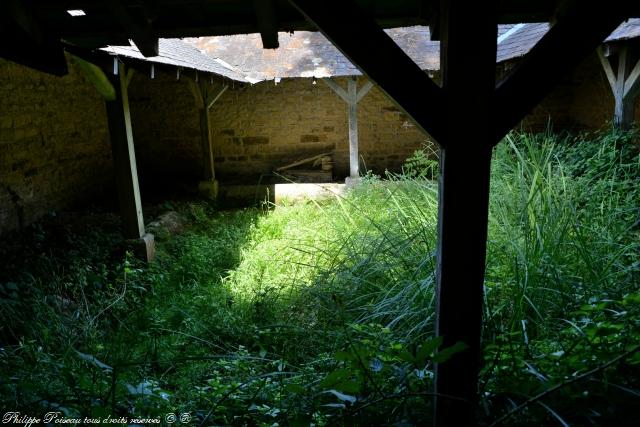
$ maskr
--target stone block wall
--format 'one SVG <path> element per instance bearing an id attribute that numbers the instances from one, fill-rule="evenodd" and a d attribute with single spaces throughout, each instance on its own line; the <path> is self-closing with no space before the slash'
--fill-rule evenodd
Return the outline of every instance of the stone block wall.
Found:
<path id="1" fill-rule="evenodd" d="M 332 153 L 334 164 L 334 178 L 344 178 L 349 172 L 348 123 L 347 104 L 319 79 L 314 86 L 311 79 L 283 79 L 276 85 L 272 80 L 227 91 L 212 108 L 210 113 L 213 135 L 216 170 L 221 179 L 235 180 L 242 176 L 255 176 L 304 158 L 323 153 Z M 358 104 L 359 151 L 361 159 L 361 170 L 372 170 L 377 173 L 383 173 L 385 169 L 398 170 L 404 160 L 418 148 L 427 143 L 428 137 L 417 130 L 403 113 L 377 89 L 373 88 Z M 337 83 L 346 89 L 346 78 L 337 78 Z M 359 79 L 359 87 L 364 83 L 364 79 Z"/>
<path id="2" fill-rule="evenodd" d="M 66 208 L 88 200 L 113 181 L 111 176 L 112 164 L 104 102 L 91 84 L 86 81 L 79 71 L 70 66 L 70 75 L 62 77 L 51 76 L 8 61 L 0 59 L 0 234 L 27 225 L 50 211 Z"/>

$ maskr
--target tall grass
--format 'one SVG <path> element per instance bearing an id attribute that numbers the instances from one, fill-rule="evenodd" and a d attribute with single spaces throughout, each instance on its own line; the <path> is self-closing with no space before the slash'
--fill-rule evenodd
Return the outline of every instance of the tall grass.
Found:
<path id="1" fill-rule="evenodd" d="M 430 348 L 433 334 L 437 205 L 437 185 L 428 179 L 437 169 L 429 154 L 417 153 L 402 174 L 379 178 L 368 175 L 360 186 L 328 201 L 272 206 L 228 213 L 195 203 L 175 207 L 191 224 L 182 235 L 161 239 L 157 264 L 149 266 L 76 257 L 71 271 L 60 257 L 43 257 L 58 268 L 38 268 L 18 280 L 38 291 L 12 297 L 13 284 L 0 289 L 0 315 L 7 320 L 2 337 L 17 336 L 0 354 L 4 379 L 0 393 L 16 405 L 33 409 L 62 407 L 74 414 L 100 410 L 137 415 L 192 411 L 203 425 L 342 424 L 366 425 L 423 422 L 428 415 L 432 368 Z M 494 152 L 485 296 L 485 361 L 481 381 L 485 420 L 495 420 L 526 397 L 624 352 L 640 340 L 636 294 L 640 280 L 638 225 L 640 160 L 630 141 L 633 135 L 614 133 L 579 137 L 513 134 Z M 576 413 L 576 408 L 598 408 L 599 383 L 590 387 L 566 387 L 563 404 L 546 401 L 524 413 L 521 424 L 537 425 L 564 418 L 581 422 L 616 418 Z M 638 390 L 638 374 L 607 370 L 608 380 L 632 396 Z M 74 309 L 44 308 L 46 299 L 59 290 Z M 16 318 L 16 312 L 31 303 L 43 308 L 32 322 Z M 108 372 L 80 356 L 91 355 L 116 369 Z M 41 366 L 33 376 L 19 366 L 29 366 Z M 87 296 L 87 287 L 105 286 Z M 613 404 L 613 398 L 604 396 L 604 406 Z M 627 411 L 623 398 L 616 408 Z M 64 340 L 72 329 L 77 338 Z"/>

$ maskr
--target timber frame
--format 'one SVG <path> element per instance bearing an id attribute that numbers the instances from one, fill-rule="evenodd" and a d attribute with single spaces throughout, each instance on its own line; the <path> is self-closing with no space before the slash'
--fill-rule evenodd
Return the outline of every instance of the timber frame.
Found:
<path id="1" fill-rule="evenodd" d="M 235 34 L 260 32 L 265 47 L 277 47 L 276 29 L 284 31 L 319 29 L 354 64 L 440 145 L 441 155 L 437 259 L 437 293 L 436 334 L 443 337 L 445 347 L 462 341 L 468 349 L 435 366 L 435 426 L 473 426 L 476 424 L 478 371 L 480 367 L 483 293 L 488 215 L 489 179 L 492 149 L 564 76 L 598 46 L 624 19 L 640 15 L 640 2 L 623 0 L 522 0 L 491 2 L 452 0 L 286 0 L 219 2 L 110 0 L 106 2 L 79 0 L 72 5 L 87 12 L 83 18 L 70 18 L 65 4 L 43 0 L 31 0 L 28 4 L 15 0 L 0 3 L 0 56 L 59 76 L 67 72 L 62 42 L 85 48 L 127 44 L 130 37 L 146 56 L 155 53 L 156 38 Z M 140 237 L 144 230 L 136 194 L 135 161 L 126 93 L 127 79 L 117 66 L 117 76 L 110 77 L 116 100 L 107 101 L 116 168 L 122 170 L 119 186 L 130 196 L 122 203 L 128 235 Z M 540 22 L 553 22 L 552 28 L 501 82 L 495 82 L 496 24 L 502 23 Z M 433 35 L 441 40 L 442 87 L 434 83 L 393 41 L 381 28 L 410 25 L 432 25 Z M 635 94 L 639 72 L 636 65 L 627 73 L 627 58 L 617 77 L 611 72 L 607 76 L 622 100 Z"/>
<path id="2" fill-rule="evenodd" d="M 215 91 L 210 84 L 201 79 L 197 80 L 197 75 L 194 79 L 188 78 L 189 86 L 194 98 L 196 106 L 199 111 L 203 165 L 202 180 L 199 185 L 199 190 L 201 194 L 211 199 L 216 199 L 218 194 L 218 183 L 215 176 L 215 171 L 213 149 L 212 135 L 209 112 L 211 108 L 226 91 L 229 87 L 227 83 L 222 83 Z"/>
<path id="3" fill-rule="evenodd" d="M 438 31 L 441 42 L 442 88 L 428 78 L 366 13 L 353 2 L 330 0 L 320 3 L 313 0 L 290 0 L 343 54 L 411 116 L 418 126 L 429 133 L 440 145 L 440 174 L 438 236 L 436 270 L 436 336 L 442 336 L 445 348 L 462 341 L 466 350 L 437 365 L 435 373 L 434 425 L 439 426 L 475 425 L 478 401 L 477 384 L 481 360 L 483 286 L 486 256 L 491 149 L 573 68 L 600 44 L 628 15 L 621 0 L 602 8 L 601 2 L 566 2 L 559 8 L 552 28 L 518 65 L 499 84 L 495 82 L 498 12 L 483 2 L 444 1 L 440 3 Z M 468 40 L 474 40 L 474 47 L 468 50 Z"/>
<path id="4" fill-rule="evenodd" d="M 357 86 L 357 79 L 354 75 L 347 79 L 348 86 L 346 91 L 337 83 L 334 80 L 327 78 L 321 80 L 338 95 L 348 105 L 349 146 L 350 172 L 349 178 L 352 180 L 359 178 L 359 161 L 358 138 L 358 126 L 357 105 L 360 100 L 366 96 L 366 95 L 373 86 L 372 82 L 368 80 L 359 90 Z"/>
<path id="5" fill-rule="evenodd" d="M 614 112 L 614 126 L 621 128 L 629 128 L 633 122 L 635 111 L 636 101 L 640 92 L 640 51 L 637 46 L 629 45 L 625 43 L 620 43 L 613 45 L 608 43 L 603 47 L 599 47 L 597 51 L 601 63 L 611 88 L 615 103 Z M 615 74 L 611 62 L 611 57 L 617 57 L 617 66 Z"/>

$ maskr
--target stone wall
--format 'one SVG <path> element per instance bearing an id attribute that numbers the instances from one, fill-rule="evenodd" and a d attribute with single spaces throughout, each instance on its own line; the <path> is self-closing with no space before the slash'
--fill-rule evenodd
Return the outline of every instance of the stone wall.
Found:
<path id="1" fill-rule="evenodd" d="M 87 201 L 113 182 L 111 155 L 104 103 L 96 91 L 72 65 L 69 76 L 55 77 L 0 59 L 0 233 L 26 225 L 50 211 L 66 208 Z M 334 161 L 334 180 L 343 179 L 348 173 L 348 121 L 346 104 L 320 80 L 314 86 L 311 79 L 284 79 L 276 85 L 273 81 L 250 85 L 234 84 L 210 110 L 217 176 L 222 183 L 256 183 L 261 174 L 268 174 L 278 167 L 309 156 L 331 151 Z M 202 172 L 202 155 L 198 112 L 186 78 L 158 72 L 153 80 L 145 72 L 136 72 L 130 86 L 132 117 L 139 176 L 143 186 L 143 201 L 147 201 L 148 189 L 164 190 L 167 184 L 199 180 Z M 597 58 L 594 54 L 576 71 L 565 79 L 523 122 L 523 128 L 531 130 L 544 130 L 550 118 L 555 130 L 576 130 L 600 128 L 613 118 L 613 98 Z M 361 169 L 382 173 L 385 169 L 398 170 L 406 158 L 428 142 L 428 137 L 416 129 L 402 112 L 377 89 L 373 88 L 358 105 Z M 346 89 L 346 78 L 338 78 L 337 82 Z M 640 105 L 635 116 L 640 122 Z"/>
<path id="2" fill-rule="evenodd" d="M 69 207 L 87 200 L 113 180 L 110 174 L 112 164 L 104 103 L 96 91 L 75 68 L 70 67 L 70 74 L 63 77 L 56 77 L 0 59 L 0 233 L 19 228 L 32 222 L 48 212 Z"/>
<path id="3" fill-rule="evenodd" d="M 211 112 L 216 170 L 222 180 L 270 172 L 274 169 L 300 159 L 327 152 L 332 153 L 334 164 L 334 178 L 341 179 L 349 174 L 348 121 L 347 104 L 320 80 L 314 86 L 311 79 L 283 79 L 277 85 L 272 81 L 227 91 L 212 108 Z M 358 104 L 359 151 L 361 159 L 361 170 L 372 170 L 377 173 L 383 173 L 385 169 L 397 170 L 407 157 L 427 142 L 427 137 L 415 128 L 404 114 L 377 89 L 373 88 Z M 346 79 L 338 77 L 337 82 L 346 89 Z"/>

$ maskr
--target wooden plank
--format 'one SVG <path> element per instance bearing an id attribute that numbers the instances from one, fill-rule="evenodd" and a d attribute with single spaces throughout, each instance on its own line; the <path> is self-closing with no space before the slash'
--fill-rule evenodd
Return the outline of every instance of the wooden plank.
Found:
<path id="1" fill-rule="evenodd" d="M 350 177 L 355 178 L 359 177 L 359 162 L 358 139 L 357 101 L 357 77 L 350 77 L 348 80 L 348 112 L 349 134 L 349 147 L 350 169 Z"/>
<path id="2" fill-rule="evenodd" d="M 405 112 L 415 123 L 418 128 L 428 133 L 438 141 L 441 135 L 443 92 L 428 76 L 386 33 L 376 22 L 370 14 L 364 12 L 355 1 L 331 0 L 320 1 L 314 0 L 289 0 L 310 22 L 314 23 L 321 32 L 355 65 Z"/>
<path id="3" fill-rule="evenodd" d="M 275 171 L 282 171 L 298 166 L 308 163 L 312 162 L 323 157 L 330 156 L 331 153 L 323 153 L 312 157 L 303 159 L 275 169 Z"/>
<path id="4" fill-rule="evenodd" d="M 497 31 L 496 18 L 487 2 L 465 2 L 464 7 L 458 2 L 443 2 L 440 12 L 441 64 L 443 87 L 446 97 L 443 109 L 445 114 L 440 164 L 437 258 L 436 265 L 436 335 L 443 337 L 443 347 L 448 347 L 462 341 L 468 349 L 435 366 L 435 401 L 434 426 L 476 426 L 477 385 L 481 356 L 481 341 L 483 294 L 488 216 L 491 147 L 495 141 L 492 100 L 495 86 L 495 66 L 497 43 Z M 473 40 L 473 49 L 469 49 L 469 40 Z"/>
<path id="5" fill-rule="evenodd" d="M 616 84 L 616 77 L 611 66 L 609 59 L 604 54 L 602 46 L 597 47 L 597 53 L 606 76 L 610 85 L 612 91 L 615 92 Z"/>
<path id="6" fill-rule="evenodd" d="M 525 57 L 497 87 L 495 99 L 496 105 L 496 141 L 501 140 L 529 112 L 539 103 L 566 74 L 588 56 L 625 19 L 626 7 L 623 0 L 612 0 L 605 6 L 601 1 L 587 2 L 573 2 L 540 41 L 530 51 Z"/>
<path id="7" fill-rule="evenodd" d="M 258 23 L 258 28 L 260 33 L 263 46 L 264 49 L 275 49 L 279 47 L 277 27 L 277 22 L 273 0 L 253 0 L 253 5 Z"/>
<path id="8" fill-rule="evenodd" d="M 360 101 L 370 90 L 374 85 L 372 81 L 367 80 L 363 86 L 358 90 L 356 98 L 356 102 L 360 102 Z"/>
<path id="9" fill-rule="evenodd" d="M 349 98 L 347 92 L 338 84 L 332 79 L 330 78 L 324 78 L 320 80 L 322 81 L 336 93 L 344 102 L 349 103 Z"/>
<path id="10" fill-rule="evenodd" d="M 128 95 L 124 65 L 120 63 L 118 75 L 109 77 L 116 93 L 116 99 L 112 101 L 106 101 L 107 113 L 111 142 L 118 195 L 121 212 L 124 237 L 128 239 L 137 239 L 142 237 L 145 233 L 137 171 Z"/>

